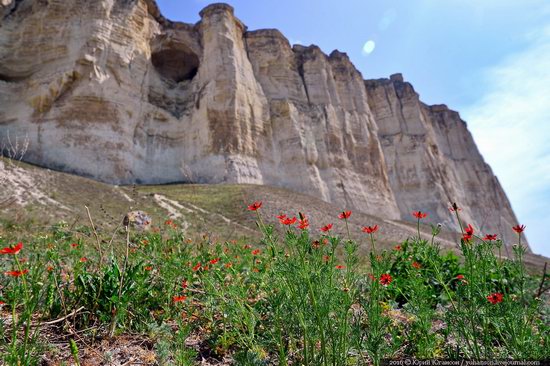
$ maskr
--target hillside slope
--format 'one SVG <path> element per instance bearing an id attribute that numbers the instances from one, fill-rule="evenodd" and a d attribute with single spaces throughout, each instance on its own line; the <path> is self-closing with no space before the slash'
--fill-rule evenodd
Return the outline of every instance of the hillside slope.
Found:
<path id="1" fill-rule="evenodd" d="M 319 233 L 319 228 L 328 223 L 333 223 L 335 232 L 347 236 L 344 224 L 337 217 L 343 208 L 310 196 L 275 187 L 245 184 L 222 184 L 212 185 L 182 184 L 139 186 L 115 186 L 70 174 L 48 170 L 24 163 L 11 161 L 2 157 L 0 164 L 0 234 L 22 238 L 37 234 L 62 220 L 72 227 L 90 224 L 85 206 L 89 207 L 94 222 L 100 230 L 109 232 L 120 223 L 127 212 L 135 210 L 143 210 L 152 217 L 153 226 L 162 225 L 166 219 L 171 219 L 181 227 L 185 235 L 191 238 L 207 236 L 210 241 L 247 240 L 254 241 L 259 239 L 259 233 L 255 225 L 256 215 L 245 208 L 249 203 L 259 200 L 263 202 L 261 213 L 264 220 L 281 228 L 276 218 L 281 212 L 293 216 L 301 212 L 307 215 L 310 220 L 312 233 Z M 349 221 L 350 231 L 360 244 L 359 252 L 365 254 L 369 249 L 367 237 L 361 230 L 362 226 L 378 224 L 380 228 L 377 241 L 382 248 L 390 249 L 407 238 L 416 235 L 416 225 L 409 222 L 387 219 L 354 211 Z M 456 250 L 457 236 L 444 226 L 438 240 L 444 249 Z M 535 270 L 539 272 L 547 258 L 529 253 L 525 261 Z M 422 236 L 426 238 L 431 238 L 431 226 L 421 225 Z M 437 224 L 428 217 L 426 223 Z"/>

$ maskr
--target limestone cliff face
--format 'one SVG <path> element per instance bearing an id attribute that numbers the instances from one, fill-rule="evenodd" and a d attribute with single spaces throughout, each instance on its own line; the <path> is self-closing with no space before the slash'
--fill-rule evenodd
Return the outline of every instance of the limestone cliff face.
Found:
<path id="1" fill-rule="evenodd" d="M 486 233 L 497 233 L 509 242 L 517 235 L 511 229 L 517 222 L 509 202 L 491 168 L 484 162 L 466 125 L 457 112 L 450 110 L 444 105 L 428 106 L 421 102 L 412 85 L 404 81 L 400 74 L 394 74 L 389 79 L 369 80 L 365 81 L 369 102 L 379 128 L 379 133 L 391 186 L 403 218 L 410 216 L 411 211 L 422 210 L 428 211 L 433 219 L 452 227 L 456 220 L 455 213 L 449 211 L 450 205 L 445 205 L 441 202 L 457 202 L 461 208 L 460 215 L 464 223 L 471 223 L 476 229 Z"/>
<path id="2" fill-rule="evenodd" d="M 172 22 L 164 18 L 153 0 L 0 0 L 0 141 L 12 137 L 27 137 L 30 143 L 25 159 L 36 164 L 88 176 L 110 183 L 225 182 L 267 184 L 290 188 L 347 207 L 391 219 L 408 218 L 413 209 L 427 210 L 441 222 L 450 222 L 447 202 L 456 201 L 465 207 L 465 220 L 496 232 L 516 222 L 514 215 L 496 178 L 480 156 L 465 125 L 456 113 L 443 107 L 422 105 L 413 89 L 397 75 L 390 80 L 365 81 L 345 54 L 335 51 L 327 56 L 317 47 L 292 46 L 278 30 L 248 31 L 227 4 L 214 4 L 205 8 L 197 25 Z"/>

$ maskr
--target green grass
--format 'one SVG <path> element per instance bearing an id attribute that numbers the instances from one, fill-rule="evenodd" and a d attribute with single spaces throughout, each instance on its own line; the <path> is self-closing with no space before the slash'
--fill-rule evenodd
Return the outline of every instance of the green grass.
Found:
<path id="1" fill-rule="evenodd" d="M 233 204 L 247 198 L 246 186 L 225 186 L 221 189 L 207 186 L 163 186 L 163 194 L 170 199 L 202 207 L 191 214 L 208 227 L 229 227 L 217 214 L 230 215 L 238 224 L 256 221 L 263 237 L 224 240 L 214 235 L 188 237 L 177 221 L 155 220 L 152 227 L 144 231 L 130 223 L 115 230 L 96 232 L 87 225 L 57 224 L 40 233 L 29 233 L 25 239 L 4 227 L 0 245 L 8 253 L 0 255 L 1 272 L 17 271 L 0 276 L 1 321 L 0 326 L 0 354 L 5 365 L 35 365 L 44 357 L 65 363 L 114 362 L 119 350 L 129 346 L 123 341 L 138 339 L 145 356 L 135 361 L 146 364 L 195 365 L 203 358 L 239 365 L 378 365 L 383 358 L 518 359 L 546 359 L 550 357 L 549 311 L 547 295 L 534 298 L 541 279 L 526 274 L 523 261 L 524 247 L 516 245 L 513 259 L 500 257 L 501 242 L 476 239 L 460 242 L 462 262 L 456 254 L 443 252 L 437 243 L 437 236 L 421 239 L 419 233 L 403 239 L 399 249 L 386 249 L 378 244 L 378 232 L 369 235 L 356 231 L 356 227 L 332 215 L 333 230 L 324 234 L 310 227 L 303 230 L 278 224 L 267 204 L 255 213 Z M 139 187 L 139 193 L 145 196 L 156 192 L 157 187 Z M 364 256 L 358 254 L 358 242 L 352 239 L 362 236 Z M 105 343 L 112 345 L 109 352 L 98 352 Z M 23 247 L 18 250 L 14 238 L 23 239 Z"/>

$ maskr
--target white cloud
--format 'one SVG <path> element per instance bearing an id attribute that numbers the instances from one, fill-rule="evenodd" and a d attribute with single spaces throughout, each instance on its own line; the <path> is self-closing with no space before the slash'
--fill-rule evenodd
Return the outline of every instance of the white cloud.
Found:
<path id="1" fill-rule="evenodd" d="M 527 226 L 526 233 L 534 252 L 550 256 L 550 91 L 550 25 L 526 35 L 528 46 L 523 50 L 508 57 L 499 64 L 487 70 L 480 82 L 486 90 L 484 97 L 464 111 L 463 115 L 467 121 L 481 152 L 499 179 L 511 201 L 519 221 Z"/>
<path id="2" fill-rule="evenodd" d="M 363 46 L 362 50 L 362 54 L 365 56 L 366 56 L 373 52 L 375 48 L 376 45 L 374 41 L 372 40 L 368 40 Z"/>
<path id="3" fill-rule="evenodd" d="M 304 44 L 301 40 L 297 39 L 289 38 L 289 43 L 292 45 L 304 45 Z"/>
<path id="4" fill-rule="evenodd" d="M 386 10 L 384 14 L 380 20 L 378 24 L 378 29 L 382 31 L 384 31 L 388 29 L 392 23 L 394 23 L 397 18 L 397 14 L 395 9 L 393 8 L 389 8 L 391 9 Z"/>

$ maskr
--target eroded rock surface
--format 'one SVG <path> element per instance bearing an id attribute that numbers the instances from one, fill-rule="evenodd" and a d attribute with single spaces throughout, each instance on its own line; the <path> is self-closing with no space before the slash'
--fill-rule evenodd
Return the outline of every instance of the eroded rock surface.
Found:
<path id="1" fill-rule="evenodd" d="M 335 51 L 326 56 L 317 46 L 292 46 L 278 30 L 249 31 L 226 4 L 213 4 L 204 9 L 197 24 L 174 23 L 164 18 L 153 0 L 48 0 L 1 0 L 0 15 L 0 140 L 10 136 L 27 137 L 30 143 L 24 159 L 35 164 L 74 173 L 116 184 L 186 182 L 215 183 L 231 182 L 276 185 L 312 195 L 345 207 L 392 219 L 409 218 L 411 210 L 428 210 L 435 219 L 451 225 L 453 215 L 446 210 L 451 200 L 464 206 L 464 219 L 481 229 L 499 232 L 515 223 L 515 216 L 499 184 L 477 150 L 469 132 L 457 113 L 442 106 L 425 106 L 411 87 L 398 74 L 389 79 L 364 81 L 345 53 Z"/>

